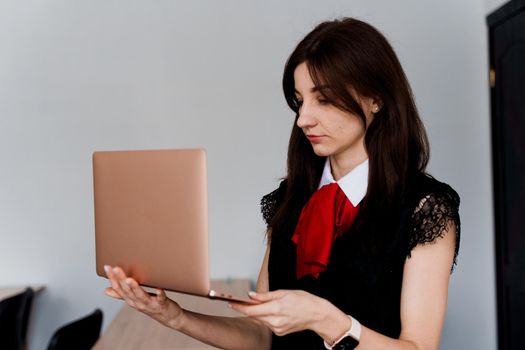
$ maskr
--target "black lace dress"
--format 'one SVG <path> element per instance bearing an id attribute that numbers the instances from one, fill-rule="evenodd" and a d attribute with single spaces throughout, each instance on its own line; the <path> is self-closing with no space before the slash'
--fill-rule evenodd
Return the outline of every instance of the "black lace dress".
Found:
<path id="1" fill-rule="evenodd" d="M 402 203 L 396 223 L 392 229 L 391 240 L 383 254 L 379 255 L 367 254 L 365 249 L 361 249 L 365 241 L 358 239 L 371 232 L 356 233 L 354 227 L 334 241 L 328 267 L 317 279 L 307 276 L 297 280 L 295 274 L 296 247 L 290 238 L 293 232 L 273 236 L 271 241 L 268 271 L 270 290 L 285 289 L 302 289 L 328 300 L 344 312 L 354 317 L 363 325 L 386 336 L 398 338 L 401 330 L 400 313 L 400 302 L 404 263 L 415 245 L 433 243 L 444 234 L 448 221 L 452 221 L 456 228 L 456 243 L 454 259 L 451 271 L 455 265 L 460 242 L 459 196 L 449 185 L 442 183 L 427 175 L 419 174 L 412 183 Z M 272 349 L 324 349 L 323 340 L 313 331 L 303 331 L 283 336 L 273 335 Z M 261 205 L 264 219 L 268 224 L 278 207 L 286 189 L 285 179 L 276 190 L 262 198 Z"/>

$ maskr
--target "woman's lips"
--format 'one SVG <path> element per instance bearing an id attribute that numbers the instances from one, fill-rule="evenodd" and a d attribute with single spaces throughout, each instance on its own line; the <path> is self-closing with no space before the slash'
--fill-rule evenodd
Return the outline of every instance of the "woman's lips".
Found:
<path id="1" fill-rule="evenodd" d="M 323 136 L 321 135 L 306 135 L 306 136 L 310 142 L 315 143 L 316 143 L 320 142 Z"/>

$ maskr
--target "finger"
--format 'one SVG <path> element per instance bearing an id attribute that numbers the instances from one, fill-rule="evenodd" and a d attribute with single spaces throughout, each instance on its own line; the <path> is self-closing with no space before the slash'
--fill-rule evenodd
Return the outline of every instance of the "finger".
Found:
<path id="1" fill-rule="evenodd" d="M 136 298 L 145 303 L 149 303 L 153 299 L 150 295 L 150 294 L 144 291 L 137 281 L 132 278 L 127 278 L 126 281 L 127 285 L 129 286 L 130 290 Z"/>
<path id="2" fill-rule="evenodd" d="M 265 302 L 269 301 L 283 297 L 286 293 L 286 291 L 284 290 L 275 290 L 277 291 L 265 292 L 258 293 L 254 291 L 252 291 L 248 292 L 248 295 L 251 299 L 256 300 L 261 302 Z"/>
<path id="3" fill-rule="evenodd" d="M 124 282 L 129 290 L 129 295 L 133 303 L 134 307 L 140 311 L 147 312 L 147 310 L 152 308 L 152 304 L 153 298 L 147 294 L 133 278 L 128 277 Z"/>
<path id="4" fill-rule="evenodd" d="M 107 287 L 106 289 L 105 287 L 104 293 L 109 296 L 117 299 L 122 300 L 122 298 L 119 293 L 118 293 L 111 287 Z"/>
<path id="5" fill-rule="evenodd" d="M 162 289 L 156 289 L 157 297 L 157 301 L 162 302 L 166 301 L 168 298 L 164 290 Z"/>
<path id="6" fill-rule="evenodd" d="M 127 278 L 127 277 L 123 270 L 119 267 L 113 267 L 112 271 L 118 283 L 119 289 L 119 290 L 128 304 L 130 304 L 130 306 L 134 306 L 134 302 L 136 298 L 131 289 L 128 282 L 126 282 Z M 128 302 L 131 301 L 133 305 L 132 305 Z"/>
<path id="7" fill-rule="evenodd" d="M 273 315 L 274 314 L 273 305 L 269 305 L 269 303 L 263 303 L 255 305 L 241 303 L 231 302 L 229 304 L 232 309 L 237 311 L 247 316 L 252 317 L 257 317 Z"/>
<path id="8" fill-rule="evenodd" d="M 127 276 L 123 269 L 121 267 L 117 266 L 116 266 L 111 269 L 111 272 L 115 278 L 119 280 L 123 280 L 123 279 L 127 278 Z"/>
<path id="9" fill-rule="evenodd" d="M 120 293 L 120 287 L 117 279 L 113 271 L 113 269 L 111 266 L 107 265 L 105 265 L 104 268 L 106 275 L 110 281 L 112 287 L 116 292 Z"/>
<path id="10" fill-rule="evenodd" d="M 123 279 L 119 279 L 119 282 L 121 289 L 126 297 L 127 297 L 134 300 L 136 297 L 134 293 L 132 291 L 130 285 L 129 279 L 127 278 Z"/>

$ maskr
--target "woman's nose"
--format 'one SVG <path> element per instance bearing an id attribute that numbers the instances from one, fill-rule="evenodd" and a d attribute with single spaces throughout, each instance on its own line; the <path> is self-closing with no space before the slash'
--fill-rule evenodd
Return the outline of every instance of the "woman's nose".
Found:
<path id="1" fill-rule="evenodd" d="M 311 127 L 315 125 L 317 122 L 311 110 L 305 107 L 307 106 L 303 105 L 300 109 L 299 112 L 299 116 L 296 123 L 299 128 Z"/>

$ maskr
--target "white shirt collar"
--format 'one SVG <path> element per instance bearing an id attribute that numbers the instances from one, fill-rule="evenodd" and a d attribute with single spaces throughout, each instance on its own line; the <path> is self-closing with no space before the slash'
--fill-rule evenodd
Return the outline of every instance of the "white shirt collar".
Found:
<path id="1" fill-rule="evenodd" d="M 329 158 L 327 157 L 320 182 L 319 188 L 329 183 L 337 182 L 339 186 L 353 205 L 353 206 L 357 206 L 366 195 L 368 183 L 368 159 L 367 159 L 337 181 L 334 180 L 331 169 Z"/>

